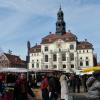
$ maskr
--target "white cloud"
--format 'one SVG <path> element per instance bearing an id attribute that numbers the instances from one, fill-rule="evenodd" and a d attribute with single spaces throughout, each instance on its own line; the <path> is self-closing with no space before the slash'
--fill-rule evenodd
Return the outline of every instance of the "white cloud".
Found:
<path id="1" fill-rule="evenodd" d="M 46 34 L 47 31 L 51 30 L 51 31 L 55 29 L 52 29 L 52 25 L 49 23 L 53 23 L 53 27 L 55 23 L 52 22 L 56 22 L 56 14 L 59 8 L 60 4 L 61 1 L 62 5 L 62 8 L 64 12 L 67 29 L 71 29 L 73 31 L 71 32 L 77 33 L 79 39 L 85 39 L 83 38 L 87 37 L 87 39 L 91 41 L 96 45 L 96 43 L 94 42 L 94 38 L 97 43 L 99 40 L 98 35 L 99 37 L 100 29 L 99 30 L 100 23 L 99 19 L 100 17 L 100 13 L 99 8 L 100 10 L 100 5 L 99 0 L 98 0 L 94 3 L 94 0 L 91 0 L 90 2 L 86 0 L 61 0 L 63 1 L 55 0 L 0 0 L 0 8 L 7 8 L 3 11 L 5 11 L 5 14 L 1 16 L 6 16 L 1 19 L 0 20 L 0 44 L 4 43 L 9 41 L 9 42 L 13 40 L 13 44 L 17 44 L 16 43 L 19 41 L 14 41 L 14 39 L 20 39 L 22 38 L 22 41 L 32 39 L 32 36 L 37 37 L 37 41 L 38 40 L 39 34 L 43 34 L 39 36 L 41 36 L 45 34 L 44 33 Z M 27 31 L 26 33 L 25 27 L 29 27 L 31 25 L 33 25 L 33 28 L 32 28 L 27 28 Z M 28 23 L 30 20 L 30 23 L 32 19 L 33 23 L 32 24 Z M 6 15 L 6 12 L 11 14 Z M 44 21 L 44 17 L 45 19 L 47 21 Z M 8 48 L 10 44 L 11 43 L 9 43 Z M 24 38 L 26 39 L 23 40 L 23 38 Z M 30 34 L 29 33 L 30 32 L 32 32 Z M 29 37 L 28 34 L 29 34 L 30 35 Z M 21 44 L 19 45 L 24 45 L 22 44 Z M 16 48 L 14 45 L 14 48 Z M 33 20 L 32 18 L 33 15 Z M 96 2 L 98 1 L 98 3 Z M 25 30 L 25 32 L 23 31 Z M 52 20 L 49 20 L 50 19 Z M 29 32 L 28 30 L 29 29 Z M 22 32 L 24 33 L 21 33 Z M 25 37 L 24 35 L 25 34 Z M 8 38 L 5 38 L 6 37 Z M 4 46 L 3 47 L 4 49 Z M 23 47 L 24 49 L 24 46 Z"/>

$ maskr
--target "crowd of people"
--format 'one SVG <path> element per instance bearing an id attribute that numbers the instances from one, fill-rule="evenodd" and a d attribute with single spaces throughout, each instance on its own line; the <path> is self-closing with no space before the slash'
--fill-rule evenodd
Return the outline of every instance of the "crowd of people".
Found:
<path id="1" fill-rule="evenodd" d="M 68 74 L 54 73 L 49 74 L 47 73 L 43 75 L 42 74 L 42 79 L 40 80 L 42 80 L 39 88 L 41 91 L 42 100 L 70 100 L 69 98 L 69 94 L 72 93 L 76 93 L 74 92 L 80 93 L 83 89 L 83 92 L 87 92 L 85 98 L 86 96 L 87 100 L 100 100 L 100 71 L 96 71 L 92 74 L 94 75 L 89 76 L 85 75 L 81 76 L 73 74 L 75 73 Z M 29 94 L 32 98 L 30 99 L 34 100 L 36 100 L 36 96 L 32 89 L 34 89 L 34 82 L 36 82 L 32 80 L 32 76 L 30 74 L 28 80 L 27 79 L 25 74 L 21 73 L 21 74 L 17 76 L 16 81 L 14 87 L 13 96 L 13 100 L 27 100 L 29 99 L 28 96 Z M 3 94 L 3 91 L 5 87 L 4 88 L 4 84 L 0 79 L 0 94 Z"/>
<path id="2" fill-rule="evenodd" d="M 72 88 L 73 92 L 75 92 L 75 87 L 76 83 L 75 82 L 75 77 L 73 73 L 69 78 L 65 75 L 56 75 L 55 73 L 53 74 L 52 75 L 48 77 L 47 74 L 44 78 L 43 76 L 43 81 L 41 83 L 42 99 L 45 100 L 58 100 L 59 97 L 61 100 L 68 100 L 69 88 L 69 84 Z"/>
<path id="3" fill-rule="evenodd" d="M 87 92 L 84 98 L 88 100 L 100 100 L 100 71 L 95 71 L 90 77 L 86 77 L 88 76 L 86 75 L 80 77 L 79 75 L 76 75 L 73 73 L 69 75 L 63 75 L 65 74 L 60 75 L 56 74 L 55 73 L 50 76 L 47 75 L 43 76 L 43 77 L 40 88 L 41 88 L 42 94 L 42 100 L 70 100 L 69 97 L 70 97 L 69 95 L 70 91 L 72 93 L 76 93 L 74 92 L 80 93 L 80 91 L 83 87 L 84 92 Z"/>

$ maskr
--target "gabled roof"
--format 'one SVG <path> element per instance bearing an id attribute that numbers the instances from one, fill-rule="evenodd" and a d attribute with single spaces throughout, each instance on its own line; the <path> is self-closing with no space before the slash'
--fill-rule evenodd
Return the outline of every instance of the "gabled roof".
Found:
<path id="1" fill-rule="evenodd" d="M 43 38 L 42 39 L 41 45 L 42 44 L 52 43 L 58 39 L 62 39 L 63 41 L 70 42 L 78 40 L 77 39 L 77 37 L 73 34 L 70 32 L 66 32 L 62 35 L 57 35 L 53 33 L 51 33 L 45 37 Z"/>
<path id="2" fill-rule="evenodd" d="M 69 32 L 63 33 L 65 34 L 61 36 L 63 37 L 61 37 L 64 41 L 68 42 L 77 41 L 77 39 L 76 35 L 72 34 L 69 30 Z"/>
<path id="3" fill-rule="evenodd" d="M 19 56 L 14 55 L 10 54 L 4 53 L 5 55 L 8 59 L 10 63 L 10 64 L 17 65 L 22 64 L 22 61 Z"/>
<path id="4" fill-rule="evenodd" d="M 34 47 L 30 48 L 29 52 L 32 53 L 41 52 L 41 45 L 37 45 L 37 43 Z"/>
<path id="5" fill-rule="evenodd" d="M 90 42 L 86 41 L 81 41 L 77 43 L 77 49 L 93 49 L 93 46 Z"/>

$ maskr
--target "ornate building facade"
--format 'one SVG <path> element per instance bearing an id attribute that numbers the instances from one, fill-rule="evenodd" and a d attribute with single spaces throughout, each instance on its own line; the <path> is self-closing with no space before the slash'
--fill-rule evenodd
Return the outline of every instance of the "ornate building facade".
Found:
<path id="1" fill-rule="evenodd" d="M 50 69 L 63 70 L 67 72 L 71 71 L 75 71 L 80 69 L 84 67 L 90 67 L 94 66 L 94 56 L 95 58 L 93 51 L 93 45 L 86 40 L 86 39 L 83 41 L 78 41 L 77 36 L 73 34 L 70 30 L 66 31 L 66 24 L 64 20 L 64 14 L 61 8 L 61 6 L 57 14 L 56 31 L 57 32 L 53 33 L 50 32 L 47 36 L 43 37 L 41 43 L 38 45 L 37 43 L 35 46 L 31 47 L 29 40 L 27 44 L 28 50 L 28 57 L 27 55 L 28 61 L 28 65 L 29 69 L 33 68 L 40 69 Z"/>

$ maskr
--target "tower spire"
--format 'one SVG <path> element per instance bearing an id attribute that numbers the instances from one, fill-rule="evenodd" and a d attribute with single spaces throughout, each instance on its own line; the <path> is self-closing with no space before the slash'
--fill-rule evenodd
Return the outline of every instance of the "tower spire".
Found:
<path id="1" fill-rule="evenodd" d="M 63 35 L 66 31 L 66 25 L 64 21 L 64 16 L 63 18 L 64 14 L 62 10 L 61 5 L 60 3 L 60 7 L 59 10 L 57 14 L 57 18 L 56 27 L 56 34 L 59 35 Z"/>
<path id="2" fill-rule="evenodd" d="M 60 6 L 59 10 L 61 10 L 61 4 L 60 2 Z"/>

